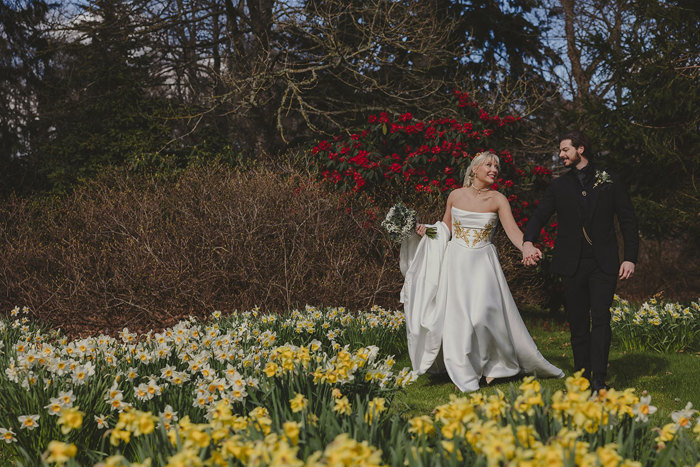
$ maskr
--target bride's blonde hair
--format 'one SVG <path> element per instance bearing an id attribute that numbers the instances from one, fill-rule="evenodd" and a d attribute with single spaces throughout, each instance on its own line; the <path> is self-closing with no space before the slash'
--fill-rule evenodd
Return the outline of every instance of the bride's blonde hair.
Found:
<path id="1" fill-rule="evenodd" d="M 494 152 L 488 151 L 483 152 L 479 153 L 478 152 L 467 169 L 464 180 L 463 186 L 467 187 L 472 186 L 475 175 L 475 171 L 484 163 L 490 160 L 494 161 L 499 171 L 500 171 L 500 162 L 498 156 Z"/>

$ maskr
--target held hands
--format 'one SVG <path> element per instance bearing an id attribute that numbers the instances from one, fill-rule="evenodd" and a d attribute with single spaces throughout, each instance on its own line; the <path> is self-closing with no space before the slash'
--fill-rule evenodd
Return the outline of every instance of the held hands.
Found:
<path id="1" fill-rule="evenodd" d="M 427 229 L 425 225 L 426 224 L 417 224 L 415 228 L 415 233 L 422 237 L 426 234 Z"/>
<path id="2" fill-rule="evenodd" d="M 529 241 L 523 243 L 522 253 L 523 255 L 522 263 L 526 266 L 532 266 L 536 265 L 538 261 L 542 258 L 542 252 L 537 248 Z"/>
<path id="3" fill-rule="evenodd" d="M 629 261 L 623 261 L 620 266 L 619 273 L 619 278 L 623 280 L 630 278 L 634 273 L 635 268 L 635 264 Z"/>

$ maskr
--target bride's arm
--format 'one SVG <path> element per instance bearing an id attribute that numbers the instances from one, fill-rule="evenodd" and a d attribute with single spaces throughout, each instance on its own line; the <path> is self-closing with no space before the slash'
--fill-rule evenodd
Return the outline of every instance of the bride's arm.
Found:
<path id="1" fill-rule="evenodd" d="M 447 226 L 451 235 L 451 209 L 454 197 L 454 191 L 448 196 L 445 213 L 443 217 L 443 221 Z M 415 230 L 416 233 L 422 237 L 426 234 L 426 229 L 425 224 L 417 224 Z"/>
<path id="2" fill-rule="evenodd" d="M 502 194 L 498 192 L 497 197 L 498 213 L 499 219 L 510 241 L 521 251 L 523 247 L 523 233 L 518 226 L 513 216 L 510 205 L 506 197 Z"/>
<path id="3" fill-rule="evenodd" d="M 451 208 L 453 203 L 455 191 L 452 191 L 448 197 L 446 205 L 446 209 L 443 217 L 443 221 L 447 226 L 450 232 L 450 234 L 452 229 L 451 212 Z"/>

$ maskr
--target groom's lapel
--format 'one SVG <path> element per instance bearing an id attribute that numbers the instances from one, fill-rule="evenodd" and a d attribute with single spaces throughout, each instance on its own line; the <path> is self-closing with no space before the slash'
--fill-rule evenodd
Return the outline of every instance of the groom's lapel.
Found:
<path id="1" fill-rule="evenodd" d="M 569 182 L 567 183 L 571 198 L 575 204 L 575 208 L 578 212 L 580 218 L 582 222 L 586 217 L 585 213 L 583 209 L 582 204 L 580 200 L 582 193 L 582 188 L 577 176 L 572 169 L 563 176 L 569 177 Z"/>

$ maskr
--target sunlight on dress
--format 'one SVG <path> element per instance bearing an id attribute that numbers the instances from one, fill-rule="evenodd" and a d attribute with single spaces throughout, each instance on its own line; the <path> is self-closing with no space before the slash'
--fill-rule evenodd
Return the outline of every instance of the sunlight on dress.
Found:
<path id="1" fill-rule="evenodd" d="M 498 214 L 466 211 L 452 207 L 452 237 L 445 223 L 437 223 L 438 235 L 436 239 L 423 238 L 416 244 L 416 238 L 402 246 L 402 259 L 410 257 L 401 296 L 406 315 L 408 345 L 413 369 L 421 374 L 439 369 L 443 363 L 437 361 L 441 349 L 444 366 L 453 382 L 463 391 L 478 391 L 480 377 L 502 378 L 522 374 L 533 374 L 539 377 L 563 377 L 563 372 L 545 359 L 538 350 L 521 317 L 507 284 L 492 240 L 498 221 Z"/>

